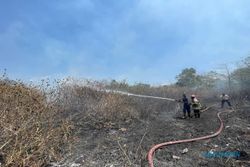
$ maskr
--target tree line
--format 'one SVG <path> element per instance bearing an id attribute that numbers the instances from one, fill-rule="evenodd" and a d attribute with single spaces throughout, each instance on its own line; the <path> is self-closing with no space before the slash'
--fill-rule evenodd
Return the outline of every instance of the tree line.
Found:
<path id="1" fill-rule="evenodd" d="M 199 88 L 204 88 L 209 89 L 218 88 L 218 87 L 226 89 L 230 91 L 236 89 L 241 91 L 245 91 L 250 92 L 250 56 L 244 59 L 239 63 L 237 68 L 231 71 L 227 65 L 224 65 L 223 70 L 223 72 L 221 72 L 211 71 L 205 74 L 198 74 L 195 68 L 184 68 L 180 74 L 176 76 L 176 80 L 177 80 L 175 84 L 180 87 Z"/>

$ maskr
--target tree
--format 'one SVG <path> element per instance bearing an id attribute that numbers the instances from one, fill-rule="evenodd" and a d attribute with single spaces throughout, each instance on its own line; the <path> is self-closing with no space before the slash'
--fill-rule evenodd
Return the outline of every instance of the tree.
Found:
<path id="1" fill-rule="evenodd" d="M 221 76 L 221 82 L 222 82 L 224 86 L 223 85 L 223 90 L 229 92 L 229 94 L 232 92 L 234 87 L 233 86 L 232 70 L 231 66 L 229 65 L 231 64 L 222 64 L 218 70 Z"/>
<path id="2" fill-rule="evenodd" d="M 109 85 L 110 88 L 113 89 L 127 89 L 129 86 L 127 82 L 126 81 L 126 80 L 119 81 L 113 80 L 112 80 Z"/>
<path id="3" fill-rule="evenodd" d="M 249 56 L 243 60 L 243 64 L 247 67 L 250 68 L 250 56 Z"/>
<path id="4" fill-rule="evenodd" d="M 196 70 L 193 68 L 186 68 L 184 69 L 183 69 L 181 73 L 177 76 L 176 77 L 177 81 L 176 85 L 183 87 L 190 87 L 192 88 L 197 87 L 198 84 L 200 80 L 199 76 L 196 74 Z"/>
<path id="5" fill-rule="evenodd" d="M 211 71 L 203 75 L 198 76 L 199 78 L 200 83 L 200 87 L 210 89 L 215 87 L 216 86 L 216 82 L 221 79 L 219 78 L 221 77 L 219 73 L 218 75 L 218 73 L 214 71 Z"/>
<path id="6" fill-rule="evenodd" d="M 250 57 L 247 57 L 247 58 L 243 60 L 242 65 L 237 69 L 233 71 L 232 76 L 234 80 L 235 80 L 242 90 L 249 90 L 250 88 Z"/>

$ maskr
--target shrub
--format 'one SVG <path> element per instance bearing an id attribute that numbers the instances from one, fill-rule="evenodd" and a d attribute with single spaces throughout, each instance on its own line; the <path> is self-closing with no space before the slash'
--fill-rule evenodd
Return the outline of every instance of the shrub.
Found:
<path id="1" fill-rule="evenodd" d="M 67 150 L 63 150 L 69 145 L 71 138 L 71 131 L 73 127 L 70 122 L 65 119 L 55 121 L 54 119 L 60 113 L 60 109 L 47 102 L 44 93 L 35 88 L 25 86 L 25 85 L 20 82 L 10 82 L 5 80 L 1 80 L 0 85 L 0 126 L 1 130 L 0 135 L 0 152 L 3 158 L 3 162 L 4 166 L 44 166 L 48 164 L 52 161 L 58 161 Z"/>

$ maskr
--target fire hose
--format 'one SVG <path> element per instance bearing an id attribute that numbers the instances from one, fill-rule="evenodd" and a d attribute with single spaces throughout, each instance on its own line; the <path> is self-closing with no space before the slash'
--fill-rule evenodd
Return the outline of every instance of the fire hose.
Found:
<path id="1" fill-rule="evenodd" d="M 173 141 L 166 142 L 158 144 L 152 147 L 148 153 L 148 157 L 147 155 L 149 165 L 150 167 L 154 167 L 153 161 L 153 157 L 156 150 L 165 146 L 176 144 L 192 142 L 196 141 L 203 140 L 215 137 L 217 136 L 222 132 L 223 128 L 223 122 L 220 116 L 221 113 L 222 113 L 224 112 L 219 112 L 217 115 L 217 119 L 218 118 L 220 122 L 220 126 L 218 130 L 214 133 L 210 135 L 194 138 L 181 140 Z"/>
<path id="2" fill-rule="evenodd" d="M 174 141 L 170 141 L 162 143 L 155 145 L 149 150 L 147 158 L 148 159 L 149 167 L 154 167 L 153 159 L 154 155 L 154 154 L 156 150 L 166 146 L 171 145 L 183 143 L 193 142 L 195 141 L 204 140 L 218 136 L 222 131 L 224 126 L 223 122 L 220 116 L 221 113 L 223 113 L 223 112 L 219 112 L 218 114 L 217 112 L 217 117 L 220 123 L 220 126 L 218 130 L 214 133 L 213 134 L 200 137 L 188 139 L 178 140 Z M 126 92 L 120 91 L 114 91 L 106 90 L 106 92 L 109 92 L 121 94 L 131 96 L 145 98 L 150 98 L 164 100 L 173 101 L 177 101 L 174 99 L 170 98 L 160 97 L 144 95 L 134 94 Z M 211 108 L 212 106 L 206 108 L 201 112 L 203 112 Z"/>

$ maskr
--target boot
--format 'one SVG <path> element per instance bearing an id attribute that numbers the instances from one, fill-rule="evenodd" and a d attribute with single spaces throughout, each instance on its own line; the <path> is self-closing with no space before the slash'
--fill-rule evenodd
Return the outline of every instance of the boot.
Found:
<path id="1" fill-rule="evenodd" d="M 186 113 L 184 113 L 182 118 L 185 119 L 186 119 Z"/>
<path id="2" fill-rule="evenodd" d="M 197 113 L 197 118 L 200 118 L 200 112 Z"/>
<path id="3" fill-rule="evenodd" d="M 191 114 L 190 116 L 190 111 L 188 114 L 189 119 L 190 118 L 192 118 Z"/>
<path id="4" fill-rule="evenodd" d="M 198 116 L 196 112 L 194 114 L 195 118 L 198 118 Z"/>

